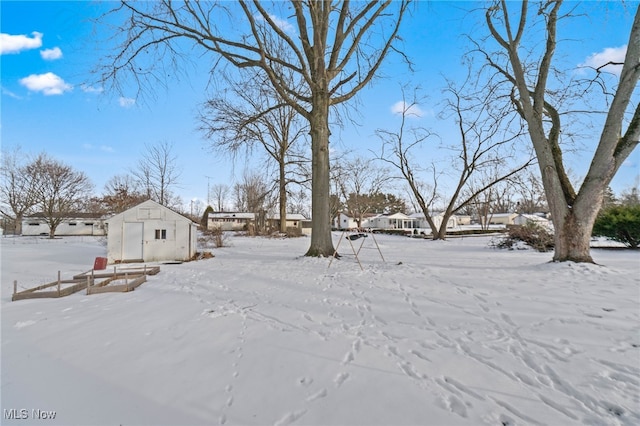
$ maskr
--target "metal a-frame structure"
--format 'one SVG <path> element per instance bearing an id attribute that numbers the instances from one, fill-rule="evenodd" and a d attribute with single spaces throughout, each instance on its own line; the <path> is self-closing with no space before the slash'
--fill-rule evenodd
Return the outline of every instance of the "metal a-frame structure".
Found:
<path id="1" fill-rule="evenodd" d="M 358 257 L 360 252 L 363 247 L 365 242 L 370 236 L 373 241 L 378 252 L 383 262 L 386 262 L 383 256 L 374 234 L 373 232 L 360 229 L 344 229 L 334 251 L 333 255 L 330 260 L 328 267 L 329 268 L 334 258 L 338 257 L 338 250 L 342 241 L 347 240 L 348 241 L 356 260 L 361 269 L 364 270 L 364 269 Z M 353 242 L 360 240 L 359 244 Z"/>

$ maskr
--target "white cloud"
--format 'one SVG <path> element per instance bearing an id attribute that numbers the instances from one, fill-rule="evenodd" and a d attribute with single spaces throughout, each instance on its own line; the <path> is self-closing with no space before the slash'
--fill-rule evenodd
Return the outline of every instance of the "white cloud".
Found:
<path id="1" fill-rule="evenodd" d="M 0 54 L 14 54 L 25 50 L 38 48 L 42 46 L 42 38 L 43 34 L 38 32 L 33 32 L 30 34 L 34 37 L 30 37 L 26 35 L 12 35 L 5 33 L 0 34 Z"/>
<path id="2" fill-rule="evenodd" d="M 119 99 L 119 105 L 124 108 L 128 108 L 132 107 L 135 103 L 135 99 L 131 98 L 121 97 Z"/>
<path id="3" fill-rule="evenodd" d="M 28 89 L 35 92 L 41 92 L 45 95 L 59 95 L 72 90 L 74 86 L 65 83 L 63 79 L 56 75 L 50 72 L 43 74 L 33 74 L 19 80 L 19 82 Z"/>
<path id="4" fill-rule="evenodd" d="M 413 117 L 417 118 L 424 117 L 425 113 L 419 106 L 415 104 L 411 105 L 407 105 L 404 101 L 397 101 L 391 108 L 391 112 L 394 114 L 404 114 L 408 117 Z"/>
<path id="5" fill-rule="evenodd" d="M 83 85 L 81 85 L 81 90 L 86 93 L 96 93 L 94 94 L 102 93 L 104 89 L 102 87 L 98 87 Z"/>
<path id="6" fill-rule="evenodd" d="M 114 152 L 114 151 L 113 147 L 105 145 L 100 145 L 99 149 L 104 152 L 110 152 L 108 153 Z"/>
<path id="7" fill-rule="evenodd" d="M 599 52 L 591 54 L 579 67 L 586 67 L 595 69 L 601 67 L 609 62 L 620 63 L 624 62 L 625 56 L 627 49 L 627 44 L 619 47 L 612 47 L 606 48 Z M 622 65 L 607 65 L 600 69 L 601 71 L 619 75 L 622 69 Z"/>
<path id="8" fill-rule="evenodd" d="M 63 55 L 61 49 L 58 47 L 53 47 L 55 48 L 41 50 L 40 53 L 41 57 L 46 60 L 55 60 L 60 59 Z"/>

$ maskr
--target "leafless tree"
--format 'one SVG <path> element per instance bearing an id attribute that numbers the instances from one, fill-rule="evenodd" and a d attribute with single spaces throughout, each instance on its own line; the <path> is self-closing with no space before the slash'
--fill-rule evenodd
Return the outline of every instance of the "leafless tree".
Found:
<path id="1" fill-rule="evenodd" d="M 78 210 L 78 206 L 90 193 L 93 187 L 88 177 L 82 172 L 76 171 L 70 166 L 51 158 L 45 154 L 40 154 L 35 160 L 27 165 L 26 170 L 30 177 L 35 183 L 35 196 L 38 207 L 50 229 L 50 238 L 54 238 L 58 225 Z"/>
<path id="2" fill-rule="evenodd" d="M 211 191 L 210 195 L 214 197 L 213 198 L 215 204 L 214 209 L 219 212 L 225 210 L 226 200 L 228 196 L 230 191 L 230 187 L 225 184 L 215 184 L 211 187 Z"/>
<path id="3" fill-rule="evenodd" d="M 382 141 L 382 151 L 380 159 L 389 163 L 397 169 L 408 184 L 417 203 L 431 229 L 433 239 L 445 239 L 447 225 L 450 217 L 475 199 L 480 194 L 526 169 L 532 162 L 531 158 L 511 164 L 515 160 L 514 145 L 520 136 L 520 128 L 513 126 L 508 114 L 504 110 L 496 109 L 492 106 L 491 98 L 487 97 L 486 86 L 481 92 L 467 91 L 466 85 L 469 80 L 459 88 L 449 82 L 447 90 L 450 96 L 443 118 L 453 120 L 457 127 L 460 139 L 447 145 L 455 154 L 447 173 L 453 175 L 454 183 L 453 191 L 446 197 L 439 189 L 439 180 L 445 173 L 434 165 L 430 171 L 432 178 L 431 192 L 425 194 L 420 190 L 424 185 L 417 176 L 417 167 L 411 152 L 433 135 L 423 128 L 407 126 L 407 120 L 411 115 L 417 104 L 417 99 L 404 103 L 399 131 L 392 131 L 380 129 L 376 132 Z M 434 219 L 433 204 L 437 197 L 441 197 L 445 204 L 439 226 Z"/>
<path id="4" fill-rule="evenodd" d="M 310 129 L 312 164 L 312 234 L 307 256 L 332 256 L 334 252 L 330 229 L 329 194 L 329 117 L 331 109 L 350 100 L 371 81 L 396 42 L 401 22 L 409 4 L 407 0 L 394 2 L 390 0 L 365 2 L 296 0 L 272 3 L 269 7 L 261 1 L 215 2 L 209 3 L 189 1 L 174 2 L 166 1 L 154 2 L 123 2 L 112 14 L 124 13 L 128 16 L 117 32 L 123 37 L 115 55 L 107 60 L 102 80 L 121 83 L 121 74 L 132 76 L 142 91 L 166 80 L 170 69 L 177 70 L 196 49 L 213 55 L 212 64 L 219 59 L 234 67 L 259 69 L 267 76 L 269 83 L 282 99 L 308 121 Z M 290 86 L 289 74 L 293 72 L 305 87 L 302 91 Z"/>
<path id="5" fill-rule="evenodd" d="M 289 193 L 288 198 L 288 212 L 291 213 L 301 214 L 306 217 L 309 217 L 309 204 L 310 206 L 309 192 L 303 187 L 299 187 L 297 191 L 293 191 Z"/>
<path id="6" fill-rule="evenodd" d="M 103 193 L 102 202 L 109 213 L 119 213 L 128 209 L 142 202 L 148 198 L 140 189 L 138 181 L 131 175 L 126 174 L 124 175 L 116 175 L 109 179 L 105 185 Z"/>
<path id="7" fill-rule="evenodd" d="M 363 216 L 370 211 L 373 206 L 372 197 L 382 192 L 385 186 L 390 181 L 390 175 L 389 170 L 376 164 L 376 159 L 369 159 L 359 156 L 342 160 L 341 167 L 342 173 L 336 177 L 338 183 L 344 206 L 348 215 L 356 220 L 358 227 L 362 225 Z"/>
<path id="8" fill-rule="evenodd" d="M 177 158 L 173 151 L 173 145 L 168 142 L 162 142 L 155 145 L 151 145 L 145 144 L 145 151 L 135 167 L 130 170 L 131 175 L 136 179 L 137 183 L 142 189 L 148 199 L 151 199 L 165 206 L 171 207 L 175 204 L 173 190 L 179 183 L 180 171 L 176 163 Z"/>
<path id="9" fill-rule="evenodd" d="M 628 206 L 635 206 L 640 205 L 640 186 L 638 183 L 638 179 L 636 179 L 636 183 L 622 191 L 620 195 L 620 204 Z"/>
<path id="10" fill-rule="evenodd" d="M 20 235 L 22 232 L 22 218 L 31 211 L 36 202 L 33 179 L 26 171 L 27 160 L 25 156 L 17 146 L 11 150 L 2 151 L 1 167 L 0 171 L 1 175 L 0 184 L 0 201 L 1 205 L 0 212 L 13 223 L 14 233 Z"/>
<path id="11" fill-rule="evenodd" d="M 303 119 L 295 109 L 285 103 L 269 84 L 268 79 L 262 73 L 253 71 L 244 73 L 242 77 L 234 79 L 227 75 L 225 77 L 228 92 L 217 92 L 216 96 L 206 102 L 200 116 L 200 128 L 210 140 L 215 150 L 232 154 L 233 158 L 242 150 L 249 158 L 257 148 L 259 152 L 266 153 L 267 159 L 276 164 L 279 196 L 280 231 L 286 233 L 287 194 L 289 183 L 302 183 L 303 177 L 294 173 L 300 168 L 305 167 L 309 160 L 304 157 L 301 145 L 308 130 Z"/>
<path id="12" fill-rule="evenodd" d="M 512 105 L 526 123 L 530 139 L 536 154 L 549 207 L 554 225 L 555 261 L 593 262 L 590 252 L 590 241 L 592 228 L 603 201 L 605 190 L 620 167 L 640 141 L 640 105 L 631 101 L 640 77 L 640 5 L 636 8 L 634 21 L 630 32 L 626 55 L 614 93 L 597 84 L 588 84 L 580 96 L 568 96 L 570 86 L 560 79 L 562 75 L 554 66 L 554 57 L 558 44 L 558 21 L 574 16 L 575 4 L 571 3 L 563 13 L 563 0 L 542 2 L 533 7 L 525 0 L 518 4 L 520 10 L 509 10 L 517 4 L 501 0 L 496 0 L 486 9 L 485 16 L 492 44 L 498 43 L 498 51 L 486 49 L 478 43 L 478 50 L 486 63 L 508 87 Z M 561 145 L 563 134 L 567 132 L 561 120 L 583 113 L 591 108 L 573 108 L 564 111 L 562 100 L 569 98 L 574 104 L 597 96 L 599 91 L 606 100 L 608 107 L 599 137 L 588 171 L 577 192 L 566 174 Z M 600 68 L 594 71 L 600 75 Z"/>
<path id="13" fill-rule="evenodd" d="M 548 208 L 546 202 L 545 194 L 539 174 L 530 170 L 526 173 L 516 176 L 514 180 L 519 197 L 517 209 L 519 213 L 531 214 L 536 213 L 548 212 Z"/>
<path id="14" fill-rule="evenodd" d="M 272 196 L 274 189 L 267 184 L 265 178 L 257 173 L 245 171 L 241 182 L 235 184 L 233 188 L 235 200 L 235 206 L 237 211 L 255 213 L 259 213 L 263 211 L 270 211 L 275 204 Z"/>

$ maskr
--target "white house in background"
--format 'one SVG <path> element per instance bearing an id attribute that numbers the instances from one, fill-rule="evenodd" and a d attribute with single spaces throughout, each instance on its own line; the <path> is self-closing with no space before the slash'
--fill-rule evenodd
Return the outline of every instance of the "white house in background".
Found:
<path id="1" fill-rule="evenodd" d="M 341 229 L 350 229 L 358 227 L 356 220 L 345 213 L 340 212 L 337 216 L 333 218 L 332 223 L 332 228 Z"/>
<path id="2" fill-rule="evenodd" d="M 105 223 L 104 216 L 100 214 L 90 213 L 74 213 L 64 219 L 56 228 L 55 236 L 101 236 L 106 234 L 104 223 Z M 49 235 L 50 228 L 43 213 L 36 213 L 22 219 L 22 235 L 27 236 Z"/>
<path id="3" fill-rule="evenodd" d="M 307 219 L 304 215 L 296 213 L 287 213 L 285 218 L 287 228 L 293 228 L 302 229 L 303 222 Z M 269 227 L 276 229 L 279 229 L 280 225 L 280 213 L 275 213 L 275 214 L 266 218 Z"/>
<path id="4" fill-rule="evenodd" d="M 248 225 L 251 223 L 255 223 L 256 218 L 254 213 L 242 212 L 213 212 L 208 215 L 207 229 L 219 229 L 225 231 L 239 231 L 246 230 Z"/>
<path id="5" fill-rule="evenodd" d="M 390 215 L 380 215 L 370 218 L 367 223 L 368 228 L 389 230 L 398 229 L 402 229 L 410 231 L 419 228 L 419 221 L 417 219 L 398 212 Z"/>
<path id="6" fill-rule="evenodd" d="M 538 215 L 532 214 L 518 214 L 514 219 L 514 225 L 525 225 L 530 223 L 534 223 L 541 226 L 549 228 L 551 226 L 551 222 L 546 218 Z"/>
<path id="7" fill-rule="evenodd" d="M 419 212 L 411 214 L 411 217 L 415 219 L 418 224 L 417 228 L 425 229 L 428 233 L 432 231 L 425 217 L 424 213 Z M 451 229 L 459 227 L 458 216 L 452 215 L 447 222 L 446 229 Z M 444 217 L 442 213 L 432 214 L 432 219 L 437 229 L 440 229 Z"/>
<path id="8" fill-rule="evenodd" d="M 180 214 L 150 199 L 106 220 L 107 228 L 107 255 L 109 263 L 126 262 L 177 261 L 184 261 L 192 259 L 196 253 L 197 233 L 197 224 Z"/>
<path id="9" fill-rule="evenodd" d="M 485 218 L 484 216 L 480 218 L 483 225 L 486 219 L 489 225 L 511 225 L 515 224 L 515 218 L 519 215 L 516 213 L 494 213 L 496 214 L 491 214 Z"/>
<path id="10" fill-rule="evenodd" d="M 453 216 L 456 218 L 457 226 L 463 226 L 470 225 L 472 220 L 472 218 L 470 215 L 456 214 Z"/>

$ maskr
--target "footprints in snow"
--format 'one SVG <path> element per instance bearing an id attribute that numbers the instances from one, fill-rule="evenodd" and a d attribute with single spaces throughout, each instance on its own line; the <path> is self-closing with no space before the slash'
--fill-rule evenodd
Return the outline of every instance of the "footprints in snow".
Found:
<path id="1" fill-rule="evenodd" d="M 233 382 L 239 377 L 239 365 L 243 357 L 243 351 L 245 340 L 245 332 L 247 328 L 247 316 L 245 312 L 241 312 L 241 316 L 242 320 L 241 324 L 241 328 L 237 338 L 238 345 L 229 352 L 236 355 L 231 365 L 232 367 L 231 380 L 224 388 L 224 392 L 228 395 L 225 400 L 223 407 L 220 408 L 220 415 L 218 419 L 219 425 L 224 425 L 227 421 L 227 410 L 232 407 L 235 401 Z"/>

